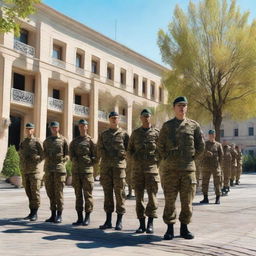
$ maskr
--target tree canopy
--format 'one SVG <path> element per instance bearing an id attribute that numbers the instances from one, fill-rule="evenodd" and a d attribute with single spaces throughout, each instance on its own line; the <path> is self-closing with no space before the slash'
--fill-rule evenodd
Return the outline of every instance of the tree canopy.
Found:
<path id="1" fill-rule="evenodd" d="M 229 1 L 225 0 L 201 0 L 196 4 L 190 1 L 186 14 L 177 4 L 174 13 L 173 20 L 169 23 L 167 32 L 160 30 L 158 34 L 158 43 L 162 56 L 163 61 L 171 67 L 171 71 L 167 72 L 164 77 L 164 83 L 172 99 L 176 96 L 183 95 L 187 96 L 189 100 L 189 115 L 197 120 L 209 122 L 211 119 L 216 130 L 218 140 L 219 139 L 221 123 L 224 117 L 235 119 L 244 119 L 255 115 L 256 109 L 256 41 L 256 21 L 248 22 L 249 12 L 242 13 L 234 0 Z"/>

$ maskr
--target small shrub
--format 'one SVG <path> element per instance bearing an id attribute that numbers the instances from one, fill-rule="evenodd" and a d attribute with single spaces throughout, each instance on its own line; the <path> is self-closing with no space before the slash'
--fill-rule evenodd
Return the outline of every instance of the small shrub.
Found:
<path id="1" fill-rule="evenodd" d="M 72 172 L 71 171 L 72 167 L 72 163 L 71 160 L 68 160 L 65 166 L 67 174 L 67 176 L 72 176 Z"/>
<path id="2" fill-rule="evenodd" d="M 256 157 L 251 155 L 244 155 L 243 158 L 243 171 L 250 172 L 255 171 L 256 169 Z"/>

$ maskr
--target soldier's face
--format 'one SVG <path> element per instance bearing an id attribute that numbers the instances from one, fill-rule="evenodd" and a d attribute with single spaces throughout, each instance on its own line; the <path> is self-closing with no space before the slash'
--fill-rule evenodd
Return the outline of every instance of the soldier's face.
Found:
<path id="1" fill-rule="evenodd" d="M 25 130 L 26 136 L 30 136 L 34 134 L 34 129 L 32 128 L 26 128 Z"/>
<path id="2" fill-rule="evenodd" d="M 187 104 L 183 103 L 178 103 L 174 105 L 174 111 L 176 116 L 185 115 L 187 112 Z"/>
<path id="3" fill-rule="evenodd" d="M 216 136 L 214 135 L 216 134 L 208 134 L 208 137 L 210 141 L 214 141 Z"/>
<path id="4" fill-rule="evenodd" d="M 119 116 L 113 116 L 109 118 L 110 125 L 118 125 L 119 121 Z"/>
<path id="5" fill-rule="evenodd" d="M 80 124 L 78 126 L 80 134 L 82 133 L 82 134 L 87 132 L 88 128 L 88 125 Z"/>
<path id="6" fill-rule="evenodd" d="M 149 124 L 151 121 L 151 116 L 149 115 L 143 115 L 140 117 L 142 124 Z"/>
<path id="7" fill-rule="evenodd" d="M 57 134 L 59 131 L 59 127 L 52 127 L 50 128 L 51 130 L 52 135 L 53 134 Z"/>

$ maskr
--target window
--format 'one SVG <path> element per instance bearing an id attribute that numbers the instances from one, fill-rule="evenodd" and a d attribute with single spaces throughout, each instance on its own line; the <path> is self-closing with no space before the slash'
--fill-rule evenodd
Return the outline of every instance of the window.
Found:
<path id="1" fill-rule="evenodd" d="M 82 68 L 83 67 L 82 60 L 83 59 L 82 54 L 76 53 L 76 67 Z"/>
<path id="2" fill-rule="evenodd" d="M 134 92 L 137 92 L 138 88 L 138 75 L 134 74 L 133 81 L 133 88 Z"/>
<path id="3" fill-rule="evenodd" d="M 121 68 L 120 77 L 120 82 L 122 85 L 126 85 L 126 70 L 122 69 Z"/>
<path id="4" fill-rule="evenodd" d="M 143 79 L 142 86 L 142 94 L 145 95 L 146 93 L 146 83 L 147 83 L 146 79 Z"/>
<path id="5" fill-rule="evenodd" d="M 19 37 L 15 37 L 15 39 L 25 44 L 28 44 L 28 38 L 29 32 L 26 30 L 25 29 L 21 29 L 20 32 L 20 33 Z"/>
<path id="6" fill-rule="evenodd" d="M 220 129 L 220 137 L 224 137 L 224 129 Z"/>
<path id="7" fill-rule="evenodd" d="M 125 117 L 126 113 L 126 109 L 124 107 L 122 110 L 122 115 L 124 115 Z"/>
<path id="8" fill-rule="evenodd" d="M 155 83 L 152 82 L 150 86 L 150 91 L 151 99 L 154 99 L 155 97 Z"/>
<path id="9" fill-rule="evenodd" d="M 254 136 L 254 127 L 249 127 L 248 130 L 248 135 L 250 136 Z"/>
<path id="10" fill-rule="evenodd" d="M 75 95 L 75 104 L 80 105 L 81 105 L 81 95 Z"/>
<path id="11" fill-rule="evenodd" d="M 159 87 L 159 102 L 162 102 L 162 97 L 163 97 L 162 93 L 162 89 L 163 88 Z"/>
<path id="12" fill-rule="evenodd" d="M 108 62 L 107 71 L 107 79 L 112 80 L 114 80 L 114 65 L 109 63 Z"/>
<path id="13" fill-rule="evenodd" d="M 60 99 L 60 91 L 56 89 L 53 89 L 53 98 L 58 99 Z"/>
<path id="14" fill-rule="evenodd" d="M 25 90 L 25 76 L 17 73 L 14 73 L 13 78 L 13 88 L 21 90 Z"/>
<path id="15" fill-rule="evenodd" d="M 239 132 L 238 128 L 235 128 L 234 131 L 234 136 L 237 137 L 239 136 Z"/>
<path id="16" fill-rule="evenodd" d="M 61 46 L 54 44 L 53 47 L 52 57 L 56 59 L 62 60 L 63 57 L 62 54 L 63 56 L 62 51 L 63 51 Z"/>
<path id="17" fill-rule="evenodd" d="M 91 72 L 95 74 L 99 74 L 98 61 L 94 60 L 92 60 L 91 65 Z"/>

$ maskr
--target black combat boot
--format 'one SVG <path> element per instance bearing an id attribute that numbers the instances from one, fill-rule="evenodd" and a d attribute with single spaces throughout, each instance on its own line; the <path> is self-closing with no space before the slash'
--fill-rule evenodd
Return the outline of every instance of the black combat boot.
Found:
<path id="1" fill-rule="evenodd" d="M 30 211 L 29 215 L 28 215 L 22 219 L 26 220 L 30 220 L 32 213 L 32 209 L 30 209 Z"/>
<path id="2" fill-rule="evenodd" d="M 136 233 L 144 233 L 146 231 L 145 222 L 145 218 L 141 218 L 139 219 L 140 225 L 139 227 L 136 231 Z"/>
<path id="3" fill-rule="evenodd" d="M 86 212 L 84 222 L 83 220 L 83 225 L 86 226 L 88 226 L 90 223 L 90 212 Z"/>
<path id="4" fill-rule="evenodd" d="M 240 184 L 239 180 L 236 180 L 236 181 L 235 185 L 239 185 Z"/>
<path id="5" fill-rule="evenodd" d="M 50 218 L 46 219 L 45 222 L 55 222 L 56 216 L 56 211 L 55 210 L 53 211 L 52 209 Z"/>
<path id="6" fill-rule="evenodd" d="M 123 214 L 117 214 L 117 219 L 116 223 L 115 230 L 122 230 L 122 220 Z"/>
<path id="7" fill-rule="evenodd" d="M 62 211 L 57 211 L 57 215 L 55 220 L 54 223 L 61 223 L 62 221 Z"/>
<path id="8" fill-rule="evenodd" d="M 187 225 L 188 224 L 182 224 L 181 222 L 180 231 L 180 236 L 185 239 L 193 239 L 194 237 L 194 235 L 188 230 Z"/>
<path id="9" fill-rule="evenodd" d="M 172 240 L 174 237 L 174 231 L 173 224 L 169 224 L 167 225 L 168 227 L 163 239 L 166 240 Z"/>
<path id="10" fill-rule="evenodd" d="M 220 196 L 218 196 L 220 195 L 216 196 L 215 204 L 220 204 Z"/>
<path id="11" fill-rule="evenodd" d="M 76 226 L 84 224 L 83 223 L 83 212 L 81 211 L 77 211 L 77 214 L 78 218 L 76 222 L 72 223 L 72 225 Z"/>
<path id="12" fill-rule="evenodd" d="M 147 233 L 151 234 L 154 233 L 153 224 L 153 220 L 155 220 L 151 217 L 149 217 L 148 220 L 146 232 Z"/>
<path id="13" fill-rule="evenodd" d="M 209 202 L 208 195 L 204 195 L 204 199 L 199 202 L 202 204 L 208 204 Z"/>
<path id="14" fill-rule="evenodd" d="M 104 224 L 99 226 L 100 229 L 108 229 L 112 228 L 112 213 L 106 213 L 106 220 Z"/>
<path id="15" fill-rule="evenodd" d="M 230 182 L 230 186 L 234 186 L 234 182 L 231 178 Z"/>
<path id="16" fill-rule="evenodd" d="M 37 214 L 38 209 L 33 209 L 32 208 L 31 213 L 30 221 L 36 221 L 38 217 Z"/>

